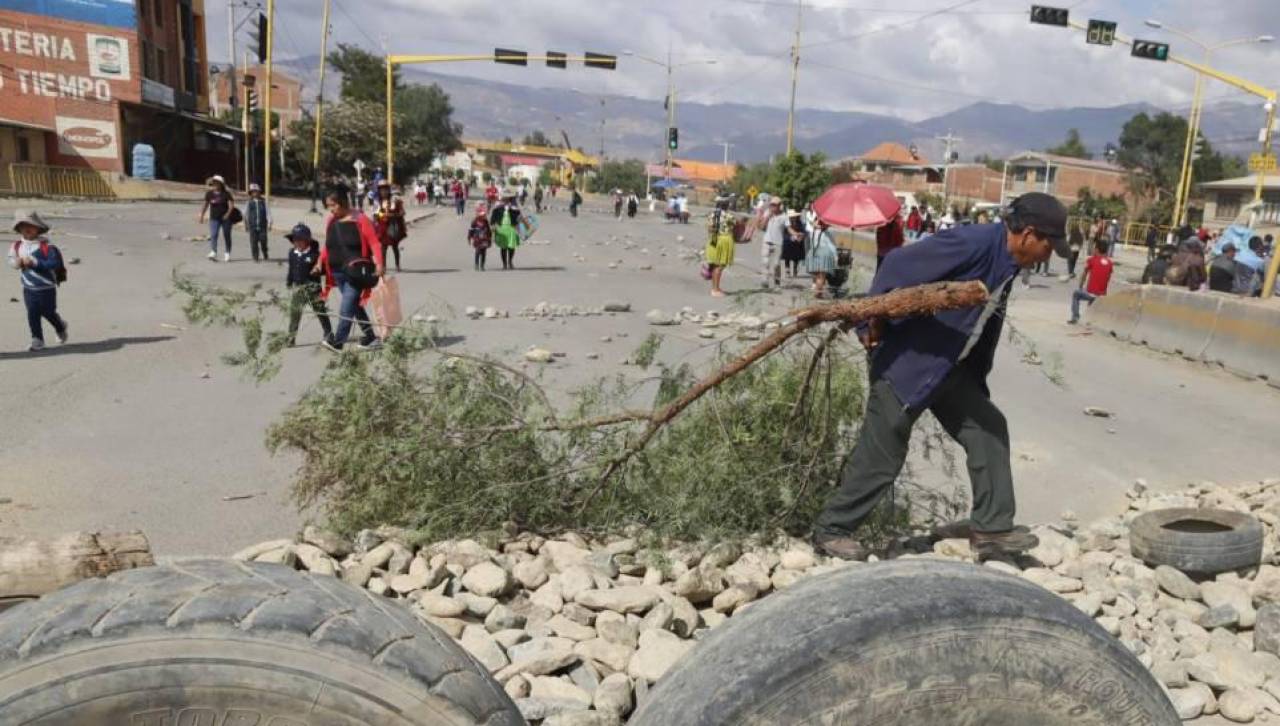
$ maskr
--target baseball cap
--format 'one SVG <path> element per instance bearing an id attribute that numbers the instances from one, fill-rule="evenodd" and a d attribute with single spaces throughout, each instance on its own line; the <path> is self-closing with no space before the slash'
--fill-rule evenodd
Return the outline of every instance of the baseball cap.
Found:
<path id="1" fill-rule="evenodd" d="M 293 241 L 300 238 L 301 239 L 308 240 L 312 239 L 312 233 L 309 227 L 302 223 L 297 223 L 289 233 L 285 235 L 286 239 Z"/>
<path id="2" fill-rule="evenodd" d="M 1070 247 L 1066 238 L 1067 209 L 1061 202 L 1051 195 L 1041 192 L 1030 192 L 1015 198 L 1009 206 L 1009 215 L 1024 225 L 1034 227 L 1039 234 L 1048 239 L 1057 255 L 1064 258 L 1070 257 Z"/>

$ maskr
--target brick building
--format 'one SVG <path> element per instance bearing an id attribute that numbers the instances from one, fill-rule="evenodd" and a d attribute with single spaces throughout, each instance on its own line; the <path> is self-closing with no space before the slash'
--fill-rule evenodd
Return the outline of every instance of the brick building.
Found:
<path id="1" fill-rule="evenodd" d="M 217 115 L 232 107 L 242 106 L 245 86 L 244 81 L 246 75 L 254 77 L 260 104 L 264 97 L 261 87 L 266 75 L 265 66 L 252 66 L 248 68 L 237 67 L 233 69 L 226 67 L 221 67 L 212 75 L 210 85 L 210 106 L 213 114 Z M 272 109 L 284 123 L 286 130 L 291 123 L 302 119 L 302 101 L 304 90 L 303 84 L 298 80 L 284 73 L 277 67 L 272 68 Z M 234 69 L 235 79 L 235 90 L 236 100 L 232 100 L 231 73 Z"/>
<path id="2" fill-rule="evenodd" d="M 92 0 L 0 0 L 0 189 L 10 189 L 24 172 L 43 167 L 96 170 L 111 181 L 131 174 L 133 146 L 142 141 L 154 147 L 157 178 L 199 182 L 214 172 L 234 178 L 237 140 L 229 131 L 207 120 L 203 0 L 136 0 Z"/>
<path id="3" fill-rule="evenodd" d="M 1010 157 L 1007 161 L 1002 197 L 1002 203 L 1029 191 L 1042 191 L 1053 195 L 1069 206 L 1077 201 L 1080 188 L 1089 188 L 1095 196 L 1108 196 L 1115 194 L 1123 197 L 1132 210 L 1136 205 L 1127 182 L 1127 171 L 1111 162 L 1083 159 L 1029 151 Z"/>

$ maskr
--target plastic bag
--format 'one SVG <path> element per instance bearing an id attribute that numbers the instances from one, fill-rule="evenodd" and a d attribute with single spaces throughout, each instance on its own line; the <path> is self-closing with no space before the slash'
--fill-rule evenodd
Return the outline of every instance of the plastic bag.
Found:
<path id="1" fill-rule="evenodd" d="M 403 321 L 401 303 L 398 282 L 394 277 L 384 276 L 376 287 L 372 290 L 369 305 L 375 320 L 375 332 L 379 339 L 385 338 Z"/>

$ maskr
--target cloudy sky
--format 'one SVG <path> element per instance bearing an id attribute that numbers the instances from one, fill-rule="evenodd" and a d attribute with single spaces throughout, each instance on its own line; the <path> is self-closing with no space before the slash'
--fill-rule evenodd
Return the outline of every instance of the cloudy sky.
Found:
<path id="1" fill-rule="evenodd" d="M 798 106 L 889 113 L 915 120 L 981 100 L 1018 103 L 1033 108 L 1112 105 L 1143 101 L 1174 109 L 1188 105 L 1194 77 L 1184 67 L 1128 57 L 1128 46 L 1087 46 L 1081 31 L 1030 24 L 1023 0 L 805 0 L 802 15 L 802 44 Z M 789 52 L 798 8 L 792 0 L 334 0 L 331 39 L 395 53 L 484 53 L 496 46 L 541 51 L 624 53 L 665 58 L 669 47 L 677 64 L 694 62 L 675 71 L 682 100 L 787 106 L 790 86 Z M 1170 42 L 1173 54 L 1199 59 L 1202 49 L 1172 33 L 1144 26 L 1143 19 L 1154 18 L 1210 44 L 1269 33 L 1280 36 L 1280 0 L 1060 0 L 1078 21 L 1096 18 L 1117 21 L 1121 35 Z M 564 71 L 470 63 L 431 66 L 432 71 L 489 79 L 661 99 L 665 91 L 665 69 L 624 55 L 616 72 L 571 68 Z M 277 0 L 277 52 L 286 57 L 318 54 L 322 0 Z M 1216 53 L 1214 66 L 1265 84 L 1279 81 L 1280 43 L 1238 45 Z M 210 56 L 218 62 L 227 59 L 226 0 L 207 0 Z M 1209 100 L 1251 100 L 1245 93 L 1214 82 L 1206 92 Z"/>

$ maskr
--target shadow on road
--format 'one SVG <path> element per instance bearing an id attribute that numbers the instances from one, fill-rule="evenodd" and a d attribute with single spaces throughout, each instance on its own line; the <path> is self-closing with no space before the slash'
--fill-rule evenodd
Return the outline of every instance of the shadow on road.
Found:
<path id="1" fill-rule="evenodd" d="M 75 343 L 50 346 L 41 351 L 0 352 L 0 361 L 44 358 L 64 355 L 85 354 L 94 354 L 115 351 L 127 346 L 147 344 L 173 340 L 176 336 L 153 336 L 149 337 L 137 337 L 111 338 L 99 341 Z"/>
<path id="2" fill-rule="evenodd" d="M 486 272 L 558 272 L 568 269 L 563 266 L 518 266 L 509 270 L 495 269 L 486 270 Z"/>
<path id="3" fill-rule="evenodd" d="M 426 274 L 449 273 L 461 272 L 461 268 L 436 268 L 434 269 L 404 269 L 394 271 L 394 274 Z M 388 274 L 393 271 L 388 270 Z"/>

